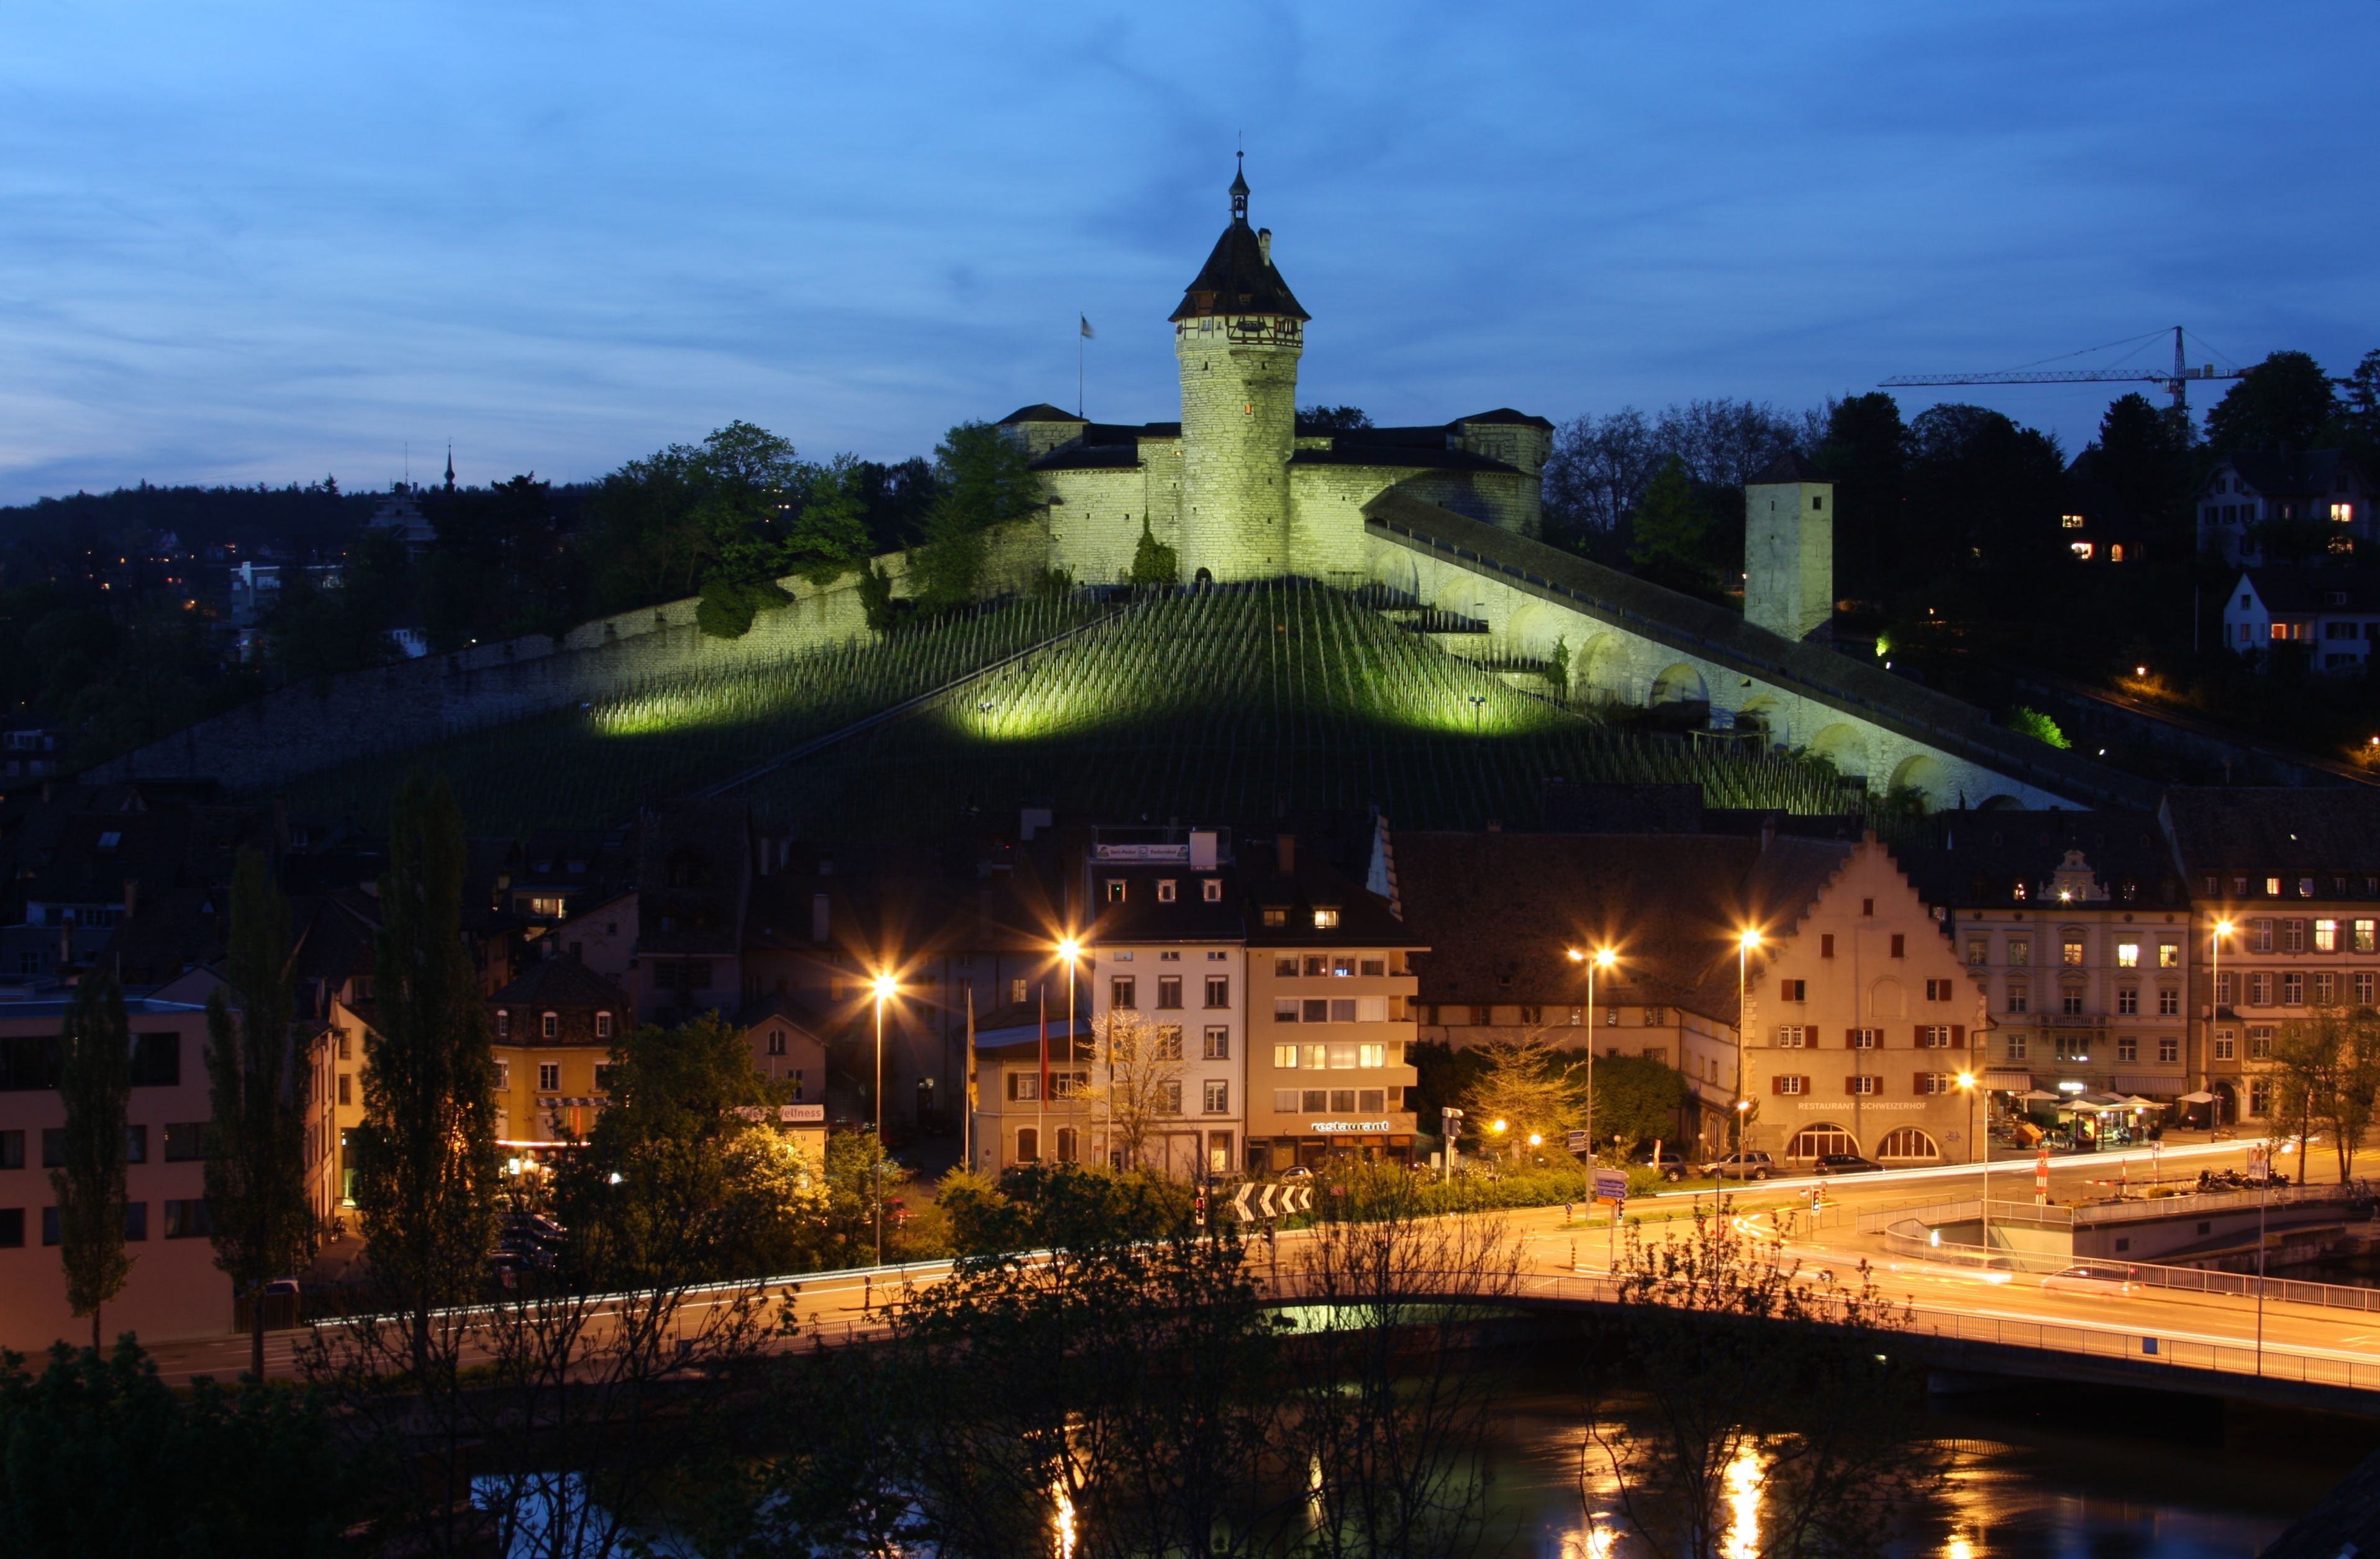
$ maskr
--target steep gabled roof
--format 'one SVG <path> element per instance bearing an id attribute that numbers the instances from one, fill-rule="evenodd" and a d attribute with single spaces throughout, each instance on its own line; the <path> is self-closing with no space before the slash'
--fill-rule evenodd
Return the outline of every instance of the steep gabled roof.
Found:
<path id="1" fill-rule="evenodd" d="M 2364 574 L 2304 567 L 2265 566 L 2247 570 L 2243 577 L 2270 613 L 2313 614 L 2322 612 L 2380 613 L 2380 583 Z"/>
<path id="2" fill-rule="evenodd" d="M 2361 470 L 2343 451 L 2334 449 L 2295 452 L 2234 451 L 2222 457 L 2253 492 L 2264 496 L 2316 496 L 2335 492 L 2343 464 L 2360 477 Z"/>
<path id="3" fill-rule="evenodd" d="M 551 957 L 533 963 L 527 971 L 489 998 L 492 1005 L 552 1009 L 577 1007 L 626 1011 L 630 1004 L 625 993 L 574 957 Z"/>
<path id="4" fill-rule="evenodd" d="M 1807 482 L 1824 482 L 1829 480 L 1815 466 L 1798 451 L 1788 451 L 1768 463 L 1752 480 L 1752 485 L 1779 484 Z"/>
<path id="5" fill-rule="evenodd" d="M 1001 420 L 996 425 L 1008 426 L 1030 423 L 1084 423 L 1087 420 L 1078 414 L 1066 412 L 1048 403 L 1037 403 L 1018 408 Z"/>

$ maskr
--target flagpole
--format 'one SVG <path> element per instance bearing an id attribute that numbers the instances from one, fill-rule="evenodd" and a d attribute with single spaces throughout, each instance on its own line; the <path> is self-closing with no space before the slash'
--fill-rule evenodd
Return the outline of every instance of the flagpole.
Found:
<path id="1" fill-rule="evenodd" d="M 1085 336 L 1078 331 L 1077 346 L 1078 349 L 1078 399 L 1077 413 L 1079 418 L 1084 415 L 1085 397 L 1084 391 L 1086 349 L 1084 346 Z"/>
<path id="2" fill-rule="evenodd" d="M 1037 1091 L 1037 1132 L 1035 1163 L 1038 1167 L 1047 1163 L 1046 1125 L 1046 1104 L 1050 1090 L 1049 1039 L 1047 1029 L 1046 982 L 1040 989 L 1040 1012 L 1038 1032 L 1039 1083 Z"/>
<path id="3" fill-rule="evenodd" d="M 966 989 L 966 1041 L 965 1103 L 965 1115 L 963 1124 L 963 1163 L 971 1174 L 974 1170 L 972 1152 L 972 1125 L 978 1102 L 976 1024 L 971 982 Z"/>

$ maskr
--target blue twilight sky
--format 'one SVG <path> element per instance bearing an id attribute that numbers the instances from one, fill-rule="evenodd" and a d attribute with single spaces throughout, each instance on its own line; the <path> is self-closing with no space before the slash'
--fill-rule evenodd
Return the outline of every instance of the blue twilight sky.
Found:
<path id="1" fill-rule="evenodd" d="M 436 468 L 451 437 L 462 479 L 581 478 L 740 416 L 788 434 L 807 455 L 921 453 L 952 421 L 1075 396 L 1077 313 L 1090 318 L 1088 409 L 1119 420 L 1177 416 L 1167 314 L 1222 224 L 1235 137 L 1282 271 L 1314 316 L 1300 395 L 1415 422 L 1509 404 L 1556 418 L 1699 396 L 1747 396 L 1797 408 L 1901 371 L 2010 367 L 2181 323 L 2239 363 L 2298 346 L 2342 373 L 2380 339 L 2375 140 L 2362 78 L 2380 42 L 2376 0 L 1803 4 L 1574 0 L 1568 4 L 1148 5 L 548 3 L 115 5 L 103 0 L 9 0 L 0 85 L 0 502 L 137 481 L 385 482 Z M 1973 392 L 2080 448 L 2114 389 Z"/>

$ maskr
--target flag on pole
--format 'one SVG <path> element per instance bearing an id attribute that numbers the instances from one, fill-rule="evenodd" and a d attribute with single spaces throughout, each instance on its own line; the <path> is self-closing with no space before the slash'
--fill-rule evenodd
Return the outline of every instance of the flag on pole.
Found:
<path id="1" fill-rule="evenodd" d="M 1095 331 L 1088 322 L 1087 316 L 1078 315 L 1080 337 L 1087 339 L 1096 338 Z"/>
<path id="2" fill-rule="evenodd" d="M 978 1091 L 976 1024 L 971 982 L 966 990 L 965 1033 L 965 1119 L 963 1125 L 963 1163 L 970 1171 L 975 1167 L 972 1153 L 972 1124 L 979 1103 Z"/>
<path id="3" fill-rule="evenodd" d="M 1044 1102 L 1049 1099 L 1050 1080 L 1050 1059 L 1047 1017 L 1047 993 L 1045 984 L 1040 993 L 1038 1037 L 1039 1096 Z"/>

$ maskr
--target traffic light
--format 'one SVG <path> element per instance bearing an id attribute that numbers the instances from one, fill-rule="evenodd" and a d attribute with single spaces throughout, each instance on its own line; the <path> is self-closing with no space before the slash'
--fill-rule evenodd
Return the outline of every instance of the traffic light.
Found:
<path id="1" fill-rule="evenodd" d="M 1196 1225 L 1201 1228 L 1207 1227 L 1208 1218 L 1208 1200 L 1206 1193 L 1201 1191 L 1194 1198 L 1194 1211 Z"/>

